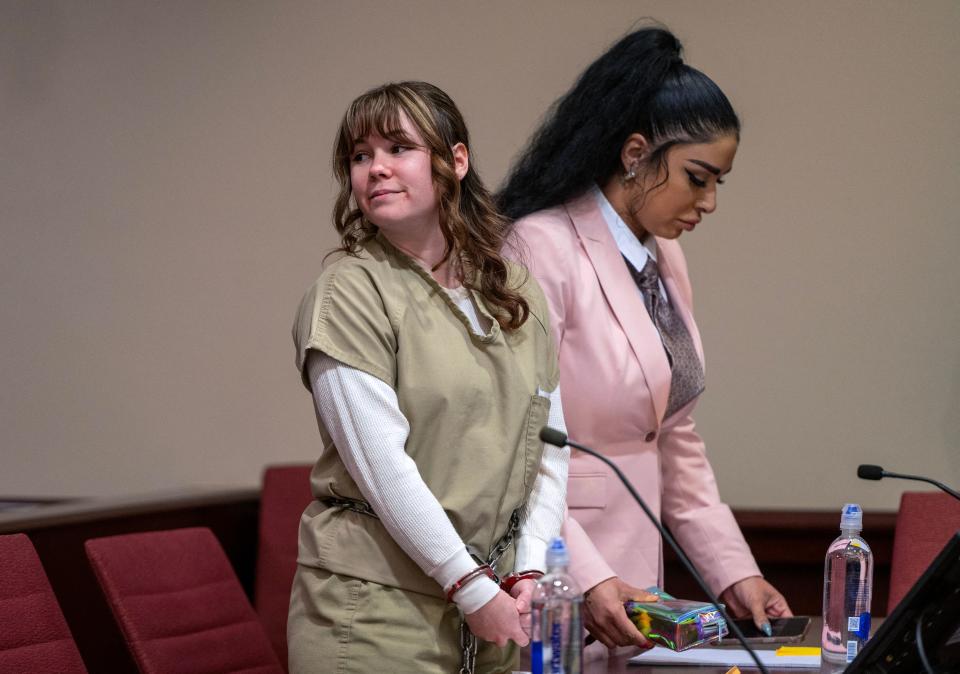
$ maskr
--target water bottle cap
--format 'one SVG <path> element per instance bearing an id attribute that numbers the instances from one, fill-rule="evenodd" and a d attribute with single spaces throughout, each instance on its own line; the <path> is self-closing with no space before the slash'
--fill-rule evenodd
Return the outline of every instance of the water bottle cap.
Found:
<path id="1" fill-rule="evenodd" d="M 565 567 L 569 565 L 569 554 L 565 544 L 563 538 L 559 537 L 555 537 L 551 541 L 548 549 L 546 553 L 546 565 L 549 569 L 555 567 Z"/>
<path id="2" fill-rule="evenodd" d="M 851 530 L 862 531 L 862 519 L 863 513 L 861 507 L 857 504 L 845 504 L 842 511 L 840 527 L 841 530 Z"/>

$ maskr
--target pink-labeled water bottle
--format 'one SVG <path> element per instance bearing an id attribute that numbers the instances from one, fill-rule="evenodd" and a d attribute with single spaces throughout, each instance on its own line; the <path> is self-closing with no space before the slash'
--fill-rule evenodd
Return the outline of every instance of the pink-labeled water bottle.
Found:
<path id="1" fill-rule="evenodd" d="M 823 607 L 822 658 L 830 662 L 849 663 L 855 658 L 870 636 L 871 615 L 870 610 L 873 574 L 873 556 L 870 547 L 860 535 L 862 528 L 862 510 L 858 504 L 847 504 L 843 507 L 840 526 L 841 534 L 829 547 L 825 557 Z"/>

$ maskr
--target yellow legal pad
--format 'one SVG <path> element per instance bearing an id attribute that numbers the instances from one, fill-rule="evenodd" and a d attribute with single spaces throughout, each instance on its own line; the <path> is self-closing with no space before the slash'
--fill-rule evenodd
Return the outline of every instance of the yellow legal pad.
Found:
<path id="1" fill-rule="evenodd" d="M 788 646 L 782 646 L 775 651 L 776 656 L 819 656 L 821 653 L 821 647 L 806 647 L 802 646 L 798 647 Z"/>

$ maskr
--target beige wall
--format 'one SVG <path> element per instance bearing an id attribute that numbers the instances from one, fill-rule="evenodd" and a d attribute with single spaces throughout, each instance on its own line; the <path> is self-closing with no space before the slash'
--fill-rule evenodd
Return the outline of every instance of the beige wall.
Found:
<path id="1" fill-rule="evenodd" d="M 545 108 L 590 60 L 645 14 L 667 22 L 686 44 L 688 61 L 712 75 L 733 99 L 745 122 L 742 147 L 716 213 L 685 242 L 708 359 L 708 386 L 697 415 L 726 500 L 738 506 L 833 508 L 852 498 L 871 508 L 895 508 L 901 485 L 856 481 L 854 467 L 864 460 L 935 476 L 960 487 L 960 230 L 956 214 L 960 105 L 960 4 L 954 2 L 553 2 L 86 2 L 4 2 L 0 6 L 0 466 L 0 495 L 123 494 L 188 485 L 254 485 L 264 463 L 312 460 L 318 440 L 311 404 L 296 375 L 289 330 L 296 303 L 334 240 L 328 217 L 334 191 L 328 161 L 334 127 L 348 100 L 370 86 L 400 78 L 429 79 L 449 91 L 463 108 L 474 135 L 474 154 L 488 182 L 496 185 Z"/>

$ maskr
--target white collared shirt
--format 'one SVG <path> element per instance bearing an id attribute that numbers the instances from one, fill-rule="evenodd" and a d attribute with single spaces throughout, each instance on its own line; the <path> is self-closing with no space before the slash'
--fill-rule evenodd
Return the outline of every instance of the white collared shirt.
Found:
<path id="1" fill-rule="evenodd" d="M 647 235 L 642 242 L 628 226 L 610 203 L 600 188 L 594 184 L 592 190 L 605 221 L 621 254 L 632 264 L 637 271 L 642 271 L 649 258 L 657 262 L 656 246 L 654 237 Z M 659 291 L 662 299 L 669 303 L 669 299 L 661 278 L 659 284 Z"/>

